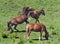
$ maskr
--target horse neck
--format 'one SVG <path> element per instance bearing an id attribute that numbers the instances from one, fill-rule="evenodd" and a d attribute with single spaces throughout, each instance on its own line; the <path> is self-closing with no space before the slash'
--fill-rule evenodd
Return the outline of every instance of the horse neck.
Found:
<path id="1" fill-rule="evenodd" d="M 42 14 L 41 10 L 39 10 L 38 13 L 40 16 Z"/>
<path id="2" fill-rule="evenodd" d="M 25 12 L 23 13 L 27 16 L 29 12 Z"/>
<path id="3" fill-rule="evenodd" d="M 23 16 L 26 18 L 28 18 L 28 14 L 24 13 L 23 12 Z"/>
<path id="4" fill-rule="evenodd" d="M 45 30 L 45 35 L 49 34 L 48 33 L 46 29 L 46 27 L 44 28 Z"/>

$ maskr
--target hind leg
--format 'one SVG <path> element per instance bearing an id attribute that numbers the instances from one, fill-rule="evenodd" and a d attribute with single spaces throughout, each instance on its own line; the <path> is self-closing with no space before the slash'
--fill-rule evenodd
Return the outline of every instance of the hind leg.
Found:
<path id="1" fill-rule="evenodd" d="M 17 28 L 16 30 L 17 25 L 17 23 L 14 27 L 14 29 L 18 32 Z"/>
<path id="2" fill-rule="evenodd" d="M 10 33 L 14 32 L 13 31 L 11 27 L 9 27 L 8 30 L 8 32 L 11 28 L 11 32 Z"/>
<path id="3" fill-rule="evenodd" d="M 10 33 L 14 32 L 13 31 L 12 27 L 13 25 L 13 23 L 10 27 L 11 31 Z"/>
<path id="4" fill-rule="evenodd" d="M 8 24 L 7 30 L 10 31 L 11 27 L 11 26 L 12 25 Z"/>
<path id="5" fill-rule="evenodd" d="M 11 28 L 12 27 L 8 27 L 8 32 Z"/>
<path id="6" fill-rule="evenodd" d="M 28 32 L 27 34 L 27 38 L 28 40 L 31 32 Z"/>
<path id="7" fill-rule="evenodd" d="M 13 31 L 11 27 L 12 26 L 8 27 L 8 31 L 10 31 L 11 28 L 11 32 L 10 33 L 14 32 Z"/>
<path id="8" fill-rule="evenodd" d="M 11 32 L 10 33 L 14 32 L 13 31 L 11 27 Z"/>

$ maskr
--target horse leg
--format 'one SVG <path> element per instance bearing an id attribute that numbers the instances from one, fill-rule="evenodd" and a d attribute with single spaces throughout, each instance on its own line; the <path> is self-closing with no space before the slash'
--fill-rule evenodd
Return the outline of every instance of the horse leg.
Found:
<path id="1" fill-rule="evenodd" d="M 13 32 L 12 27 L 13 26 L 12 23 L 10 27 L 11 31 L 10 33 L 12 33 Z"/>
<path id="2" fill-rule="evenodd" d="M 28 40 L 31 32 L 28 30 L 26 31 L 27 37 Z"/>
<path id="3" fill-rule="evenodd" d="M 39 40 L 42 40 L 42 32 L 41 30 Z"/>
<path id="4" fill-rule="evenodd" d="M 25 21 L 27 25 L 29 23 L 26 19 Z"/>
<path id="5" fill-rule="evenodd" d="M 12 27 L 12 26 L 11 24 L 8 28 L 8 32 L 11 28 L 11 32 L 9 33 L 12 33 L 13 32 Z"/>
<path id="6" fill-rule="evenodd" d="M 37 19 L 36 19 L 36 24 L 38 22 L 39 24 L 39 20 Z"/>
<path id="7" fill-rule="evenodd" d="M 11 29 L 11 23 L 9 22 L 7 23 L 8 31 Z"/>
<path id="8" fill-rule="evenodd" d="M 8 27 L 8 32 L 11 28 L 12 27 Z"/>
<path id="9" fill-rule="evenodd" d="M 18 32 L 17 28 L 16 30 L 17 25 L 18 24 L 15 24 L 14 29 Z"/>
<path id="10" fill-rule="evenodd" d="M 27 38 L 28 40 L 31 32 L 26 33 L 28 34 Z"/>
<path id="11" fill-rule="evenodd" d="M 11 27 L 11 32 L 10 33 L 14 32 L 13 31 Z"/>

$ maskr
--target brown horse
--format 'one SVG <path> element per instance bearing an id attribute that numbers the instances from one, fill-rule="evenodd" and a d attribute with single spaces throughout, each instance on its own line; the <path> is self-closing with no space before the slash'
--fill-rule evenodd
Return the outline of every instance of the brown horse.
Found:
<path id="1" fill-rule="evenodd" d="M 37 11 L 33 8 L 31 8 L 30 15 L 32 18 L 36 19 L 36 23 L 40 21 L 38 19 L 41 14 L 45 16 L 45 11 L 42 9 L 38 11 Z M 23 8 L 23 12 L 26 12 L 24 10 Z M 25 6 L 25 8 L 26 8 L 26 7 Z"/>
<path id="2" fill-rule="evenodd" d="M 44 30 L 45 34 L 46 41 L 47 39 L 48 41 L 48 37 L 49 35 L 46 29 L 46 26 L 40 23 L 29 23 L 26 28 L 26 33 L 28 38 L 26 39 L 30 39 L 29 38 L 31 31 L 40 32 L 40 34 L 39 41 L 41 39 L 42 41 L 42 34 Z"/>
<path id="3" fill-rule="evenodd" d="M 36 19 L 36 23 L 40 21 L 38 19 L 40 15 L 44 15 L 45 17 L 45 11 L 42 9 L 38 11 L 34 10 L 30 12 L 30 16 L 35 19 Z"/>
<path id="4" fill-rule="evenodd" d="M 29 23 L 27 20 L 28 18 L 28 14 L 31 8 L 27 7 L 25 9 L 26 12 L 21 14 L 21 15 L 17 17 L 10 20 L 7 25 L 8 26 L 8 30 L 12 29 L 11 30 L 11 32 L 13 32 L 12 27 L 13 25 L 14 27 L 14 29 L 18 31 L 16 28 L 18 24 L 20 24 L 24 22 Z"/>

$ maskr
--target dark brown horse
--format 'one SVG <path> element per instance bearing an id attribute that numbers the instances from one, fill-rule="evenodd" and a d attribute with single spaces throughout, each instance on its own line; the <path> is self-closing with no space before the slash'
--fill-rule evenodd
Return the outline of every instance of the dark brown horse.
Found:
<path id="1" fill-rule="evenodd" d="M 30 39 L 29 38 L 31 31 L 40 32 L 40 34 L 39 41 L 41 39 L 42 41 L 42 34 L 44 30 L 45 34 L 46 41 L 47 39 L 48 41 L 48 37 L 49 35 L 46 29 L 46 26 L 40 23 L 29 23 L 26 28 L 26 33 L 28 38 L 26 39 Z"/>
<path id="2" fill-rule="evenodd" d="M 30 16 L 35 19 L 36 19 L 36 23 L 40 21 L 38 20 L 40 15 L 44 15 L 45 17 L 45 11 L 42 9 L 38 11 L 34 10 L 30 12 Z"/>
<path id="3" fill-rule="evenodd" d="M 38 11 L 37 11 L 33 8 L 31 8 L 30 15 L 32 18 L 36 19 L 36 23 L 40 21 L 38 20 L 40 15 L 41 15 L 41 14 L 45 16 L 45 11 L 42 9 Z M 23 8 L 23 12 L 26 12 L 24 10 Z M 26 7 L 25 6 L 25 8 L 26 8 Z"/>
<path id="4" fill-rule="evenodd" d="M 13 32 L 12 27 L 13 25 L 14 27 L 14 29 L 18 31 L 16 28 L 18 24 L 20 24 L 24 22 L 29 23 L 27 20 L 28 18 L 28 14 L 31 8 L 27 7 L 25 9 L 26 12 L 21 14 L 21 15 L 17 17 L 10 20 L 7 25 L 8 26 L 8 30 L 12 29 L 11 30 L 11 32 Z"/>

